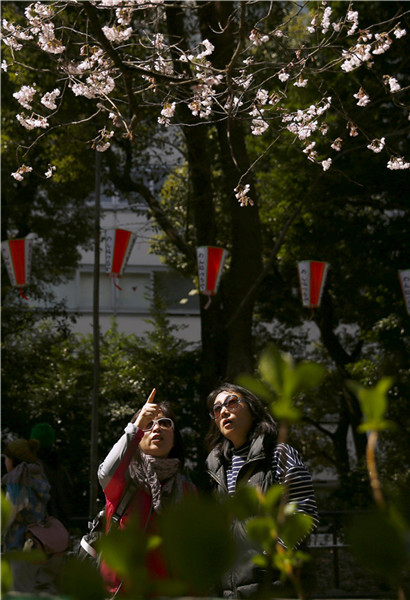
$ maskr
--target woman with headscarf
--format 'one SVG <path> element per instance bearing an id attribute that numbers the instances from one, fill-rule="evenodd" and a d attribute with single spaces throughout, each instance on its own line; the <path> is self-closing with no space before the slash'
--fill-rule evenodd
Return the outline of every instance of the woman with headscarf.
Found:
<path id="1" fill-rule="evenodd" d="M 27 526 L 44 521 L 47 511 L 47 505 L 50 495 L 50 485 L 38 460 L 37 455 L 39 444 L 38 440 L 28 440 L 20 438 L 9 443 L 4 449 L 6 473 L 2 478 L 2 485 L 5 491 L 6 497 L 11 503 L 12 511 L 10 521 L 5 524 L 3 538 L 5 552 L 20 551 L 25 547 Z M 61 565 L 60 556 L 56 560 L 52 557 L 40 565 L 25 561 L 10 560 L 13 582 L 11 591 L 15 591 L 28 593 L 41 592 L 54 594 L 57 592 L 56 581 Z"/>
<path id="2" fill-rule="evenodd" d="M 106 498 L 106 508 L 107 532 L 115 521 L 119 528 L 124 528 L 131 516 L 138 515 L 141 529 L 149 533 L 155 532 L 157 516 L 168 503 L 181 501 L 185 494 L 195 490 L 194 486 L 182 473 L 184 461 L 182 439 L 172 411 L 167 402 L 154 403 L 155 388 L 145 404 L 134 416 L 120 439 L 113 447 L 98 469 L 98 477 Z M 168 568 L 160 550 L 149 552 L 146 565 L 150 576 L 153 580 L 167 578 Z M 110 593 L 117 593 L 121 587 L 125 593 L 127 584 L 102 561 L 100 568 L 107 588 Z M 124 504 L 124 496 L 128 494 L 128 501 Z"/>

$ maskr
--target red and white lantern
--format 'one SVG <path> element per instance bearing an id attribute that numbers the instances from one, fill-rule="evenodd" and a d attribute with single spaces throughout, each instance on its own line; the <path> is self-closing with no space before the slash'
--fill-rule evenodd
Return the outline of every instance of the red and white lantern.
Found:
<path id="1" fill-rule="evenodd" d="M 106 271 L 108 275 L 112 277 L 114 285 L 119 289 L 121 289 L 117 282 L 122 275 L 132 250 L 136 237 L 135 233 L 121 229 L 110 229 L 106 231 L 106 241 L 105 245 L 106 253 Z"/>
<path id="2" fill-rule="evenodd" d="M 23 298 L 28 299 L 22 292 L 22 288 L 29 283 L 29 279 L 31 266 L 32 248 L 33 239 L 22 238 L 24 239 L 8 240 L 1 243 L 2 252 L 10 279 L 12 287 L 19 287 L 20 294 Z"/>
<path id="3" fill-rule="evenodd" d="M 399 277 L 404 299 L 408 314 L 410 315 L 410 269 L 406 270 L 399 270 Z"/>
<path id="4" fill-rule="evenodd" d="M 298 272 L 303 306 L 313 308 L 319 307 L 329 266 L 329 263 L 320 261 L 298 261 Z"/>
<path id="5" fill-rule="evenodd" d="M 208 246 L 201 246 L 197 248 L 198 275 L 199 283 L 199 292 L 209 297 L 208 303 L 204 308 L 208 308 L 211 300 L 211 296 L 216 294 L 217 292 L 221 276 L 228 252 L 224 249 L 220 247 Z"/>

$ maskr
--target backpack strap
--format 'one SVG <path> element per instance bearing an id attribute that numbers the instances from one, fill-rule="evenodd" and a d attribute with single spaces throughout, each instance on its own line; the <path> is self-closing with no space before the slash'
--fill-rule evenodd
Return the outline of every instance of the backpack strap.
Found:
<path id="1" fill-rule="evenodd" d="M 121 519 L 124 515 L 129 505 L 133 499 L 138 489 L 137 483 L 130 481 L 119 503 L 118 504 L 114 514 L 112 515 L 111 523 L 113 522 L 117 526 Z"/>

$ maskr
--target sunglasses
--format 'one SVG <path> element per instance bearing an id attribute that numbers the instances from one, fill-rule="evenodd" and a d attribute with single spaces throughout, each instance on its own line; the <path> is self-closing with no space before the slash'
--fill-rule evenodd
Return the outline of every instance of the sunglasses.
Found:
<path id="1" fill-rule="evenodd" d="M 145 432 L 151 431 L 155 425 L 156 423 L 161 428 L 159 429 L 168 430 L 173 430 L 174 428 L 174 422 L 169 418 L 165 417 L 161 417 L 161 418 L 153 420 L 148 423 L 143 430 Z"/>
<path id="2" fill-rule="evenodd" d="M 236 395 L 232 394 L 228 395 L 223 403 L 218 403 L 213 405 L 211 412 L 209 414 L 211 418 L 215 420 L 215 419 L 219 418 L 223 407 L 226 407 L 229 411 L 233 411 L 237 409 L 239 405 L 243 400 Z"/>

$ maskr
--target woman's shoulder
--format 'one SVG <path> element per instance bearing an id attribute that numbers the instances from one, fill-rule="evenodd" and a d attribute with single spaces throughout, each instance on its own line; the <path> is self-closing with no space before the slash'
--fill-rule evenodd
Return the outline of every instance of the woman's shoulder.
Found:
<path id="1" fill-rule="evenodd" d="M 272 449 L 272 453 L 273 459 L 278 461 L 282 463 L 286 462 L 286 463 L 297 466 L 298 465 L 303 465 L 303 462 L 299 452 L 297 449 L 290 445 L 285 443 L 274 444 L 274 446 Z"/>

